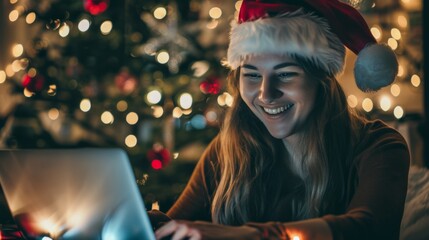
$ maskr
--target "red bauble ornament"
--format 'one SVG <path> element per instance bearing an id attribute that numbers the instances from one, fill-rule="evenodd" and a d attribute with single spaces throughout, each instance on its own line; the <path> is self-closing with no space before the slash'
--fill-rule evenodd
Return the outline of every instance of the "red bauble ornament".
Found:
<path id="1" fill-rule="evenodd" d="M 107 10 L 109 4 L 109 0 L 84 0 L 84 7 L 86 11 L 93 15 L 97 15 L 102 13 Z"/>
<path id="2" fill-rule="evenodd" d="M 220 92 L 221 88 L 221 86 L 220 81 L 218 77 L 212 76 L 213 77 L 208 77 L 207 79 L 200 83 L 200 90 L 205 94 L 217 94 Z"/>
<path id="3" fill-rule="evenodd" d="M 152 168 L 156 169 L 156 170 L 160 169 L 165 166 L 170 162 L 171 158 L 170 152 L 160 144 L 156 143 L 151 150 L 148 151 L 147 156 L 148 159 L 151 164 Z"/>
<path id="4" fill-rule="evenodd" d="M 137 88 L 138 82 L 137 78 L 134 76 L 130 74 L 128 70 L 122 70 L 115 78 L 115 83 L 117 87 L 118 87 L 120 91 L 126 94 L 130 94 L 132 92 Z"/>
<path id="5" fill-rule="evenodd" d="M 25 74 L 23 77 L 22 82 L 22 86 L 31 92 L 39 92 L 44 89 L 45 83 L 45 78 L 42 76 L 38 74 L 34 76 L 30 76 L 29 74 Z"/>

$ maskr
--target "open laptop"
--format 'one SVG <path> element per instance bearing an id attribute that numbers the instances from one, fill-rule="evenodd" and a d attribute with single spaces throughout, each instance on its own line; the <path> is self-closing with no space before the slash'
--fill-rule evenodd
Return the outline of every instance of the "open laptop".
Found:
<path id="1" fill-rule="evenodd" d="M 153 231 L 140 194 L 126 153 L 119 149 L 51 149 L 47 150 L 0 150 L 0 183 L 3 188 L 7 202 L 16 223 L 28 239 L 101 239 L 105 240 L 132 239 L 155 239 Z"/>

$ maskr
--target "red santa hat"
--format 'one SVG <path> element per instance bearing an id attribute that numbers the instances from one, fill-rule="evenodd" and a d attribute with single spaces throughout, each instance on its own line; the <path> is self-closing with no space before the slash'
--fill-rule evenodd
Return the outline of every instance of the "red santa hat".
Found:
<path id="1" fill-rule="evenodd" d="M 243 59 L 249 56 L 268 53 L 282 54 L 303 57 L 331 76 L 335 76 L 343 70 L 345 62 L 345 46 L 358 55 L 355 65 L 354 72 L 357 86 L 363 91 L 375 91 L 392 83 L 397 75 L 398 63 L 395 55 L 391 48 L 383 44 L 378 44 L 360 13 L 354 7 L 336 0 L 285 0 L 281 1 L 269 0 L 243 0 L 239 14 L 238 21 L 233 22 L 230 34 L 230 41 L 225 65 L 233 69 L 238 68 Z"/>

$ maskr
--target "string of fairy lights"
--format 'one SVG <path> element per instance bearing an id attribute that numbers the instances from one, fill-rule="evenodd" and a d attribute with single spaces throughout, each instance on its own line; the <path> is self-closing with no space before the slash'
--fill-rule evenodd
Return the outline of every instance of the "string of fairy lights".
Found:
<path id="1" fill-rule="evenodd" d="M 420 69 L 409 69 L 409 64 L 401 58 L 402 46 L 406 44 L 403 34 L 407 32 L 410 26 L 409 18 L 405 11 L 392 13 L 393 19 L 389 25 L 372 24 L 371 32 L 378 41 L 384 42 L 394 50 L 399 56 L 399 66 L 398 79 L 408 78 L 406 82 L 417 89 L 421 86 Z M 401 85 L 401 83 L 396 83 L 390 86 L 389 92 L 373 96 L 360 96 L 351 93 L 347 98 L 349 106 L 370 113 L 378 108 L 385 112 L 392 111 L 395 118 L 400 119 L 406 114 L 402 105 L 394 100 L 405 90 Z M 17 42 L 11 45 L 10 51 L 12 62 L 6 65 L 4 69 L 0 69 L 0 84 L 4 83 L 9 79 L 18 78 L 19 75 L 26 74 L 34 77 L 37 73 L 37 69 L 28 67 L 29 59 L 23 56 L 26 51 L 33 51 L 30 49 L 26 49 L 22 43 Z M 59 37 L 65 39 L 69 36 L 74 28 L 83 33 L 97 29 L 103 37 L 109 35 L 116 26 L 111 20 L 105 20 L 99 26 L 95 26 L 88 17 L 83 16 L 77 23 L 64 22 L 54 19 L 46 25 L 46 28 L 57 31 Z M 133 53 L 141 53 L 152 56 L 160 64 L 169 64 L 170 71 L 177 71 L 177 65 L 181 60 L 175 53 L 163 48 L 157 49 L 156 39 L 137 48 Z M 99 116 L 100 121 L 106 125 L 112 125 L 115 121 L 114 111 L 125 113 L 125 121 L 130 125 L 136 125 L 141 120 L 137 112 L 128 110 L 128 102 L 120 99 L 116 104 L 116 109 L 102 111 Z M 159 103 L 166 96 L 162 89 L 154 86 L 144 96 L 145 102 L 151 108 L 153 117 L 159 119 L 167 114 L 164 106 Z M 176 119 L 190 115 L 193 110 L 194 98 L 192 93 L 184 91 L 174 101 L 173 111 L 167 111 Z M 20 5 L 18 0 L 8 0 L 13 7 L 8 16 L 9 25 L 19 21 L 20 17 L 25 20 L 26 24 L 31 25 L 36 22 L 37 15 L 34 11 L 27 13 L 24 5 Z M 223 10 L 224 5 L 210 7 L 207 13 L 208 19 L 205 24 L 205 28 L 212 30 L 220 26 L 221 21 L 229 21 Z M 207 124 L 216 122 L 218 117 L 216 110 L 208 110 L 203 114 L 195 114 L 190 122 L 196 128 L 204 128 Z M 169 16 L 171 9 L 167 6 L 158 6 L 151 11 L 151 16 L 142 14 L 141 18 L 150 22 L 163 21 Z M 204 61 L 196 61 L 192 66 L 194 77 L 200 77 L 209 71 L 210 67 L 209 63 Z M 232 97 L 227 91 L 217 93 L 217 104 L 222 107 L 232 106 Z M 85 97 L 80 101 L 79 108 L 84 114 L 93 110 L 93 103 L 91 99 Z M 125 145 L 132 148 L 138 145 L 138 136 L 129 133 L 124 140 Z M 53 122 L 60 117 L 61 111 L 57 108 L 52 108 L 46 112 Z M 405 0 L 398 0 L 405 9 L 410 6 L 416 8 L 415 3 L 421 1 Z M 357 7 L 365 1 L 361 0 L 348 0 L 350 4 Z M 23 95 L 29 98 L 34 96 L 33 92 L 25 87 Z M 50 95 L 56 95 L 56 87 L 53 83 L 49 88 Z M 236 16 L 242 1 L 236 1 L 234 5 Z M 373 2 L 372 8 L 377 7 L 377 3 Z M 154 76 L 158 74 L 162 77 L 162 73 L 154 72 Z M 213 1 L 210 5 L 217 5 Z M 373 99 L 378 98 L 378 102 Z"/>

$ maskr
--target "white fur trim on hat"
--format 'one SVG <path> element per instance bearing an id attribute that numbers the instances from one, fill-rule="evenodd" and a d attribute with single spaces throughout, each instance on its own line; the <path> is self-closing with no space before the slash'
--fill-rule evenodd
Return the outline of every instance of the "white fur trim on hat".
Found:
<path id="1" fill-rule="evenodd" d="M 292 13 L 283 14 L 279 16 L 267 18 L 263 18 L 239 24 L 233 21 L 230 36 L 230 42 L 227 54 L 227 59 L 222 63 L 232 69 L 238 68 L 243 60 L 249 56 L 263 54 L 284 54 L 290 56 L 299 56 L 309 60 L 317 67 L 325 71 L 329 75 L 334 76 L 343 71 L 345 55 L 345 48 L 342 42 L 335 34 L 331 32 L 328 23 L 324 19 L 309 13 L 304 13 L 301 9 Z"/>

